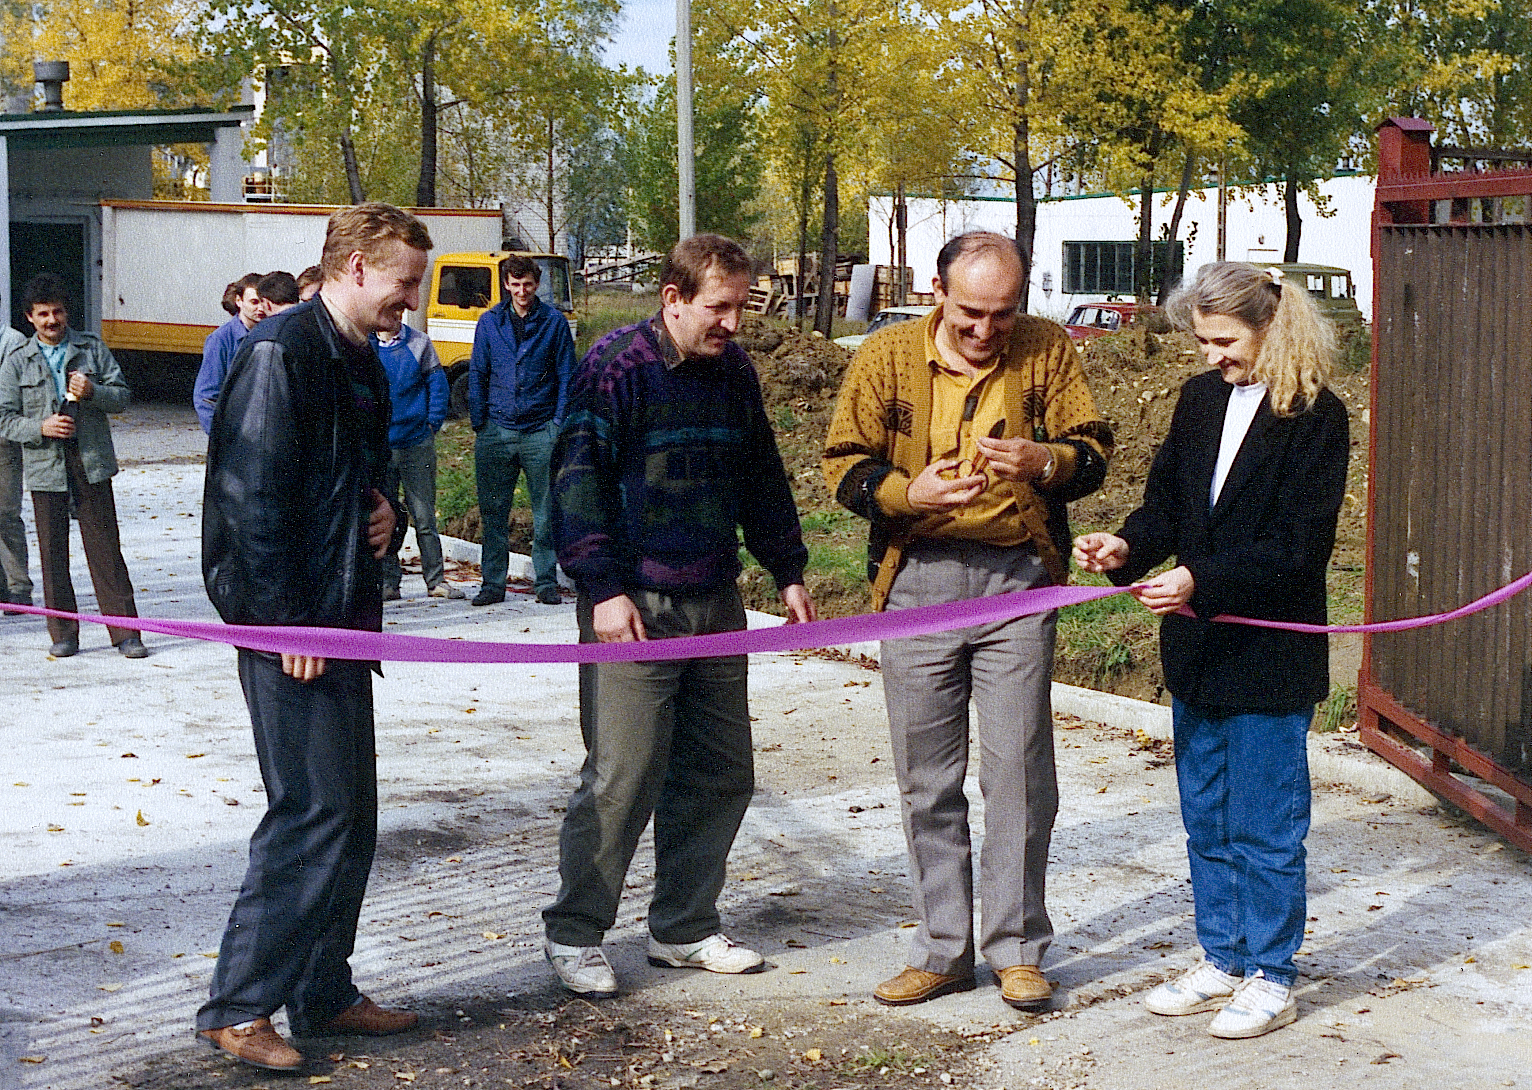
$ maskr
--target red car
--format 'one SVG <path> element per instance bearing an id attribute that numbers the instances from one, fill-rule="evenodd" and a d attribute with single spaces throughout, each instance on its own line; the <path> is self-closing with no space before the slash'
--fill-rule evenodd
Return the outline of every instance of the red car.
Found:
<path id="1" fill-rule="evenodd" d="M 1077 342 L 1091 339 L 1107 333 L 1116 332 L 1129 326 L 1140 313 L 1157 312 L 1159 308 L 1151 305 L 1142 309 L 1137 302 L 1109 302 L 1077 305 L 1063 326 L 1071 338 Z"/>

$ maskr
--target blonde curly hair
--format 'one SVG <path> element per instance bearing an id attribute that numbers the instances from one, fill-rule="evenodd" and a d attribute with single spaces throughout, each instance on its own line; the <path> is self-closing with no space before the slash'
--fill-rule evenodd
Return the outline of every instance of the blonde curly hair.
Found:
<path id="1" fill-rule="evenodd" d="M 1250 378 L 1266 384 L 1274 415 L 1287 418 L 1308 410 L 1327 384 L 1337 353 L 1337 338 L 1333 327 L 1321 314 L 1303 286 L 1287 282 L 1276 270 L 1268 271 L 1243 262 L 1219 262 L 1203 266 L 1193 282 L 1176 290 L 1165 306 L 1171 321 L 1178 329 L 1191 330 L 1196 315 L 1224 315 L 1238 319 L 1264 336 Z"/>

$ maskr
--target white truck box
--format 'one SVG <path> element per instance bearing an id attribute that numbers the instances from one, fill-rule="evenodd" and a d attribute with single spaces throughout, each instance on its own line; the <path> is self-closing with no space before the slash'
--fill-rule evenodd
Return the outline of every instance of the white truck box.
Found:
<path id="1" fill-rule="evenodd" d="M 102 337 L 113 350 L 201 355 L 204 339 L 229 318 L 220 307 L 224 286 L 247 273 L 284 269 L 295 274 L 320 260 L 330 206 L 298 205 L 215 204 L 206 202 L 102 200 Z M 434 255 L 464 251 L 495 251 L 501 245 L 501 215 L 497 209 L 413 209 L 431 231 Z M 405 317 L 411 325 L 423 329 L 424 297 L 432 276 L 429 267 L 422 288 L 422 309 Z"/>

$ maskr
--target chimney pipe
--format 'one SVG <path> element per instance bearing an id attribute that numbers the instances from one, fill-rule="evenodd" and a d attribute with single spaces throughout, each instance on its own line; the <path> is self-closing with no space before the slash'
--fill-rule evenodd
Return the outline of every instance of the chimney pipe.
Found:
<path id="1" fill-rule="evenodd" d="M 35 61 L 33 65 L 34 81 L 42 86 L 43 96 L 42 111 L 63 111 L 63 83 L 70 79 L 70 67 L 68 61 Z"/>

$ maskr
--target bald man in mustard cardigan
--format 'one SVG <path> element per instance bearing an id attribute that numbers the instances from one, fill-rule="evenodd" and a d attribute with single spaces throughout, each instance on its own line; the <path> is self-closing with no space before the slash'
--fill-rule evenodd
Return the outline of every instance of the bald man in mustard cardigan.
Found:
<path id="1" fill-rule="evenodd" d="M 1101 487 L 1114 441 L 1096 410 L 1072 342 L 1057 324 L 1018 312 L 1024 272 L 1015 242 L 1001 235 L 974 231 L 954 238 L 940 251 L 933 288 L 939 307 L 924 320 L 899 324 L 865 341 L 845 376 L 822 465 L 839 502 L 870 521 L 869 565 L 874 608 L 894 610 L 974 598 L 1066 582 L 1069 534 L 1064 505 Z M 1052 612 L 940 634 L 884 641 L 880 658 L 918 918 L 906 969 L 873 991 L 880 1003 L 905 1006 L 976 987 L 972 864 L 964 778 L 967 771 L 970 697 L 976 704 L 981 747 L 980 788 L 985 800 L 985 837 L 980 861 L 981 953 L 1000 980 L 1002 1000 L 1021 1010 L 1044 1009 L 1052 994 L 1039 966 L 1054 933 L 1043 901 L 1047 859 L 1057 802 L 1050 693 L 1056 617 Z"/>

